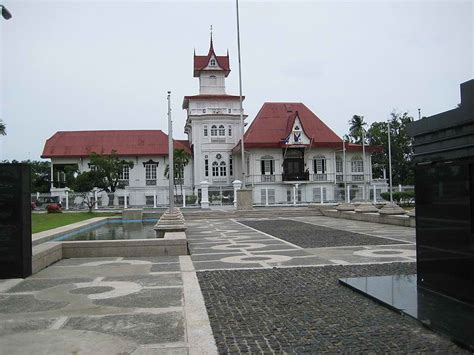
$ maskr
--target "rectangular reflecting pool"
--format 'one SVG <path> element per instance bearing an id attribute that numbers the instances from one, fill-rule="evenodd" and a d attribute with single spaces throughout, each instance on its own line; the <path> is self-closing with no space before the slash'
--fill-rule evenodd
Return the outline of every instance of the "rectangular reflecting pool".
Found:
<path id="1" fill-rule="evenodd" d="M 141 221 L 133 221 L 109 220 L 105 222 L 63 235 L 55 239 L 55 241 L 84 241 L 107 240 L 119 240 L 142 239 L 156 239 L 156 234 L 153 228 L 158 220 L 154 219 L 149 219 Z"/>

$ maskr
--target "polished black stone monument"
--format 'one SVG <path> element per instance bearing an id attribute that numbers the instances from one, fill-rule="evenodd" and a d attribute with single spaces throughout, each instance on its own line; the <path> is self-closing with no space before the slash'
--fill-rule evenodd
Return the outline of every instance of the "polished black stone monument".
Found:
<path id="1" fill-rule="evenodd" d="M 410 132 L 414 139 L 416 210 L 417 262 L 418 285 L 431 290 L 474 305 L 474 108 L 474 80 L 461 84 L 461 103 L 458 108 L 411 123 Z"/>
<path id="2" fill-rule="evenodd" d="M 24 278 L 32 274 L 32 270 L 31 210 L 30 193 L 30 167 L 26 164 L 0 164 L 0 278 Z"/>
<path id="3" fill-rule="evenodd" d="M 432 329 L 448 336 L 454 341 L 474 352 L 474 79 L 461 84 L 461 104 L 455 109 L 413 122 L 409 128 L 409 134 L 414 137 L 414 145 L 416 213 L 417 275 L 397 275 L 340 279 L 341 283 L 395 310 L 413 317 Z"/>

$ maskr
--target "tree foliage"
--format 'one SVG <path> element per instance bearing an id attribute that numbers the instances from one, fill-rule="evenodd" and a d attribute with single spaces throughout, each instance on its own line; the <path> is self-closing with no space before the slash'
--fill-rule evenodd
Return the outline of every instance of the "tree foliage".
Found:
<path id="1" fill-rule="evenodd" d="M 183 149 L 175 149 L 173 152 L 174 166 L 173 170 L 174 180 L 174 187 L 180 186 L 181 191 L 181 195 L 183 194 L 184 174 L 184 169 L 189 163 L 191 158 L 190 154 Z M 164 176 L 169 180 L 169 164 L 165 167 Z"/>
<path id="2" fill-rule="evenodd" d="M 107 192 L 114 192 L 117 190 L 125 187 L 124 183 L 119 179 L 119 175 L 123 172 L 124 167 L 128 166 L 131 170 L 135 164 L 131 161 L 127 161 L 119 158 L 115 151 L 112 151 L 110 155 L 101 155 L 93 152 L 90 156 L 90 163 L 94 168 L 94 169 L 97 174 L 90 175 L 96 179 L 95 183 L 96 183 L 95 187 Z"/>
<path id="3" fill-rule="evenodd" d="M 366 131 L 365 126 L 367 125 L 365 121 L 364 120 L 364 116 L 358 115 L 353 115 L 353 117 L 348 121 L 349 125 L 349 133 L 345 138 L 345 140 L 349 140 L 352 143 L 358 144 L 362 144 L 363 140 L 363 139 L 366 135 Z"/>
<path id="4" fill-rule="evenodd" d="M 413 139 L 407 134 L 407 127 L 409 123 L 413 121 L 413 117 L 409 116 L 407 112 L 399 113 L 395 111 L 391 113 L 390 122 L 391 148 L 392 160 L 392 175 L 393 185 L 412 185 L 414 182 L 414 175 L 412 159 L 413 152 L 412 147 Z M 375 176 L 382 176 L 382 172 L 385 167 L 388 179 L 388 170 L 389 166 L 388 157 L 388 126 L 387 122 L 373 122 L 367 132 L 367 140 L 370 145 L 383 145 L 383 152 L 372 154 L 373 172 Z"/>
<path id="5" fill-rule="evenodd" d="M 6 126 L 2 120 L 0 118 L 0 135 L 1 135 L 5 136 L 6 134 Z"/>

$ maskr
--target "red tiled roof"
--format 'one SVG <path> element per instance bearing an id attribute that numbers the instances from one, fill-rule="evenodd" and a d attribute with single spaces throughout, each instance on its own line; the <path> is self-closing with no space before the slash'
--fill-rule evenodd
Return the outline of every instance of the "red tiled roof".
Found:
<path id="1" fill-rule="evenodd" d="M 104 130 L 100 131 L 60 131 L 55 133 L 52 137 L 47 140 L 41 158 L 66 157 L 87 157 L 93 152 L 106 155 L 111 153 L 114 149 L 120 156 L 168 155 L 168 136 L 160 130 Z M 190 153 L 189 143 L 186 141 L 174 140 L 174 149 L 183 149 Z"/>
<path id="2" fill-rule="evenodd" d="M 194 53 L 194 77 L 199 77 L 199 72 L 203 70 L 208 64 L 213 55 L 216 59 L 217 63 L 220 68 L 226 72 L 226 77 L 230 73 L 230 69 L 229 56 L 228 51 L 226 56 L 217 56 L 214 51 L 212 37 L 211 39 L 210 46 L 208 54 L 204 56 L 198 56 Z"/>
<path id="3" fill-rule="evenodd" d="M 185 96 L 183 100 L 182 108 L 187 110 L 189 103 L 189 99 L 196 100 L 238 100 L 240 96 L 236 95 L 224 95 L 216 94 L 218 95 L 208 94 L 202 94 L 204 95 L 199 95 Z M 245 96 L 242 96 L 242 99 L 245 100 Z"/>
<path id="4" fill-rule="evenodd" d="M 302 103 L 264 103 L 254 120 L 244 135 L 245 149 L 258 148 L 272 148 L 285 147 L 284 139 L 290 134 L 296 117 L 300 119 L 301 125 L 304 133 L 312 142 L 311 147 L 326 147 L 342 149 L 343 143 L 342 139 L 323 122 L 308 108 Z M 362 150 L 362 146 L 354 144 L 347 144 L 346 149 L 355 151 Z M 366 146 L 367 151 L 374 151 L 380 149 L 378 146 Z M 240 150 L 240 142 L 235 146 L 234 151 Z"/>

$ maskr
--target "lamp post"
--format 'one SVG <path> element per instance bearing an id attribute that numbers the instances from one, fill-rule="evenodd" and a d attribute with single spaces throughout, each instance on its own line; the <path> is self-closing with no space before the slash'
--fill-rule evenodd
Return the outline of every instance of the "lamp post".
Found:
<path id="1" fill-rule="evenodd" d="M 8 9 L 5 6 L 1 5 L 0 5 L 2 17 L 6 20 L 12 19 L 11 18 L 12 16 Z"/>
<path id="2" fill-rule="evenodd" d="M 391 120 L 387 121 L 388 141 L 388 149 L 389 169 L 389 186 L 390 192 L 390 204 L 393 204 L 393 200 L 392 183 L 392 173 L 391 154 L 391 147 L 390 128 L 390 121 Z"/>
<path id="3" fill-rule="evenodd" d="M 172 130 L 171 109 L 171 104 L 170 99 L 171 91 L 168 91 L 167 99 L 168 103 L 168 154 L 169 166 L 168 170 L 169 186 L 169 212 L 172 213 L 174 209 L 174 171 L 173 142 Z"/>
<path id="4" fill-rule="evenodd" d="M 242 188 L 245 188 L 245 163 L 244 140 L 244 127 L 243 108 L 242 85 L 241 62 L 240 38 L 239 14 L 239 4 L 238 0 L 236 0 L 236 5 L 237 27 L 238 56 L 239 78 L 239 91 L 240 115 L 241 137 L 241 160 L 242 182 Z"/>

